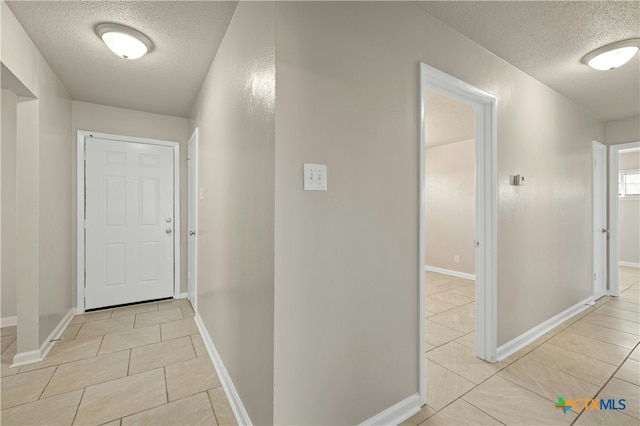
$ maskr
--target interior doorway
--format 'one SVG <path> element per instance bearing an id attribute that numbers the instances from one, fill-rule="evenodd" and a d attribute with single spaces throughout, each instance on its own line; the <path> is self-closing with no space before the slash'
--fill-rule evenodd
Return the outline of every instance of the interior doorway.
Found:
<path id="1" fill-rule="evenodd" d="M 640 181 L 640 141 L 609 146 L 609 226 L 610 232 L 609 255 L 609 295 L 616 296 L 640 275 Z"/>
<path id="2" fill-rule="evenodd" d="M 426 212 L 430 203 L 426 197 L 425 170 L 426 151 L 425 142 L 433 136 L 426 117 L 430 94 L 446 98 L 445 102 L 457 102 L 469 108 L 473 115 L 473 138 L 475 170 L 473 184 L 475 190 L 474 221 L 474 237 L 467 242 L 473 249 L 472 254 L 475 276 L 475 285 L 472 289 L 475 299 L 473 346 L 473 352 L 477 357 L 490 362 L 496 362 L 497 341 L 496 282 L 496 193 L 497 189 L 496 176 L 496 97 L 425 64 L 420 64 L 420 93 L 421 105 L 419 151 L 419 200 L 419 262 L 420 266 L 419 277 L 419 349 L 420 394 L 422 402 L 427 403 L 427 380 L 426 363 L 424 359 L 427 348 L 425 340 L 427 321 L 425 277 L 425 262 L 428 258 L 426 241 L 429 237 L 426 233 Z M 462 259 L 460 254 L 450 253 L 449 258 L 453 254 L 453 264 L 459 264 Z"/>

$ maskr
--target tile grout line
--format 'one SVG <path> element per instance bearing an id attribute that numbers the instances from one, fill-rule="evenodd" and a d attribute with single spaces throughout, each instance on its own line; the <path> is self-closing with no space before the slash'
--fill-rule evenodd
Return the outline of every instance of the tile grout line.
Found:
<path id="1" fill-rule="evenodd" d="M 78 414 L 79 410 L 79 409 L 84 398 L 85 393 L 86 391 L 86 387 L 82 389 L 82 394 L 75 411 L 71 424 L 72 425 L 74 424 Z"/>
<path id="2" fill-rule="evenodd" d="M 219 425 L 220 425 L 220 423 L 217 417 L 217 416 L 213 402 L 210 395 L 209 391 L 205 391 L 214 415 L 214 419 L 216 420 L 216 424 Z"/>
<path id="3" fill-rule="evenodd" d="M 57 366 L 56 364 L 53 372 L 47 381 L 47 382 L 40 393 L 40 394 L 36 400 L 35 401 L 42 399 L 42 396 L 47 388 L 51 382 L 53 378 L 53 377 L 57 371 L 59 364 Z M 36 370 L 35 370 L 33 371 L 38 371 Z"/>
<path id="4" fill-rule="evenodd" d="M 620 369 L 624 363 L 628 360 L 630 355 L 640 344 L 639 342 L 629 353 L 622 362 L 616 369 L 609 378 L 600 388 L 595 394 L 592 399 L 596 399 L 597 396 L 600 395 L 603 390 L 607 385 L 613 379 L 615 375 Z M 575 423 L 585 410 L 582 410 L 571 424 L 570 426 L 573 426 Z"/>

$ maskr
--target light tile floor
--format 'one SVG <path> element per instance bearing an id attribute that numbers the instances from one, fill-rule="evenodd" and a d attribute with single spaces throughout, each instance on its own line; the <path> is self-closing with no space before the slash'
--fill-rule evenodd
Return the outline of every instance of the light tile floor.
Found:
<path id="1" fill-rule="evenodd" d="M 193 319 L 193 310 L 187 300 L 174 300 L 92 312 L 74 317 L 70 324 L 43 362 L 16 368 L 8 368 L 16 351 L 16 327 L 1 328 L 1 404 L 0 423 L 4 425 L 156 425 L 236 425 L 235 419 Z"/>
<path id="2" fill-rule="evenodd" d="M 475 303 L 474 298 L 474 282 L 430 272 L 426 272 L 426 319 L 427 406 L 402 424 L 412 425 L 640 425 L 640 348 L 640 269 L 620 267 L 620 297 L 606 297 L 502 362 L 491 364 L 480 360 L 474 356 Z M 554 407 L 560 395 L 566 400 L 581 398 L 626 399 L 625 411 L 570 411 L 566 414 Z"/>
<path id="3" fill-rule="evenodd" d="M 474 310 L 474 282 L 427 272 L 426 352 L 428 405 L 403 425 L 549 425 L 553 424 L 600 425 L 640 425 L 640 352 L 640 274 L 637 269 L 620 268 L 621 295 L 617 298 L 604 297 L 594 306 L 568 321 L 501 363 L 490 364 L 473 357 Z M 236 424 L 233 415 L 194 322 L 192 309 L 187 301 L 179 300 L 126 307 L 76 316 L 43 362 L 17 368 L 8 368 L 16 351 L 16 327 L 1 329 L 1 424 L 20 424 L 70 425 L 75 424 L 141 425 Z M 563 413 L 553 407 L 560 395 L 569 400 L 575 398 L 626 398 L 627 409 L 623 411 L 596 411 Z"/>

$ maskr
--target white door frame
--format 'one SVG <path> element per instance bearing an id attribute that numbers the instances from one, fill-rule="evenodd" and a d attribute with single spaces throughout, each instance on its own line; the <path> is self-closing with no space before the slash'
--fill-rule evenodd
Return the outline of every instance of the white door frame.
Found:
<path id="1" fill-rule="evenodd" d="M 85 211 L 85 138 L 97 138 L 117 141 L 148 144 L 172 147 L 174 152 L 174 270 L 174 298 L 178 298 L 180 294 L 180 197 L 179 142 L 160 140 L 78 130 L 77 135 L 77 216 L 76 220 L 77 238 L 77 282 L 76 293 L 77 297 L 75 313 L 80 314 L 84 312 L 85 306 L 84 296 L 85 280 L 85 231 L 84 227 Z"/>
<path id="2" fill-rule="evenodd" d="M 497 344 L 497 130 L 496 97 L 469 84 L 420 62 L 420 82 L 419 177 L 419 251 L 418 255 L 419 297 L 419 337 L 419 386 L 421 401 L 426 404 L 426 369 L 424 360 L 425 344 L 424 314 L 425 310 L 425 273 L 424 269 L 425 257 L 425 133 L 425 100 L 427 90 L 439 93 L 474 107 L 476 114 L 476 242 L 468 242 L 476 244 L 476 319 L 475 348 L 476 356 L 490 362 L 496 362 Z"/>
<path id="3" fill-rule="evenodd" d="M 198 128 L 195 128 L 188 142 L 188 199 L 187 203 L 188 209 L 188 214 L 187 218 L 188 226 L 188 261 L 187 265 L 188 273 L 188 296 L 196 313 L 197 311 L 197 271 L 198 233 L 197 231 L 198 227 L 198 193 L 199 189 L 198 184 Z M 191 270 L 190 269 L 192 258 L 194 263 L 194 276 L 190 277 Z M 191 211 L 192 205 L 195 206 L 193 218 L 195 222 L 191 223 Z M 191 250 L 191 238 L 194 238 L 194 251 Z M 192 180 L 192 169 L 196 179 Z M 192 231 L 196 233 L 192 237 L 190 234 Z M 193 145 L 193 154 L 190 152 Z"/>
<path id="4" fill-rule="evenodd" d="M 604 262 L 604 272 L 603 276 L 598 276 L 596 268 L 598 263 L 596 246 L 598 239 L 603 236 L 595 231 L 596 225 L 596 218 L 598 210 L 602 210 L 604 226 L 606 227 L 607 219 L 607 214 L 606 210 L 607 198 L 606 194 L 607 190 L 606 158 L 607 154 L 605 145 L 595 140 L 592 143 L 592 236 L 592 246 L 593 251 L 592 260 L 592 265 L 593 281 L 592 294 L 595 300 L 607 294 L 606 273 L 608 267 L 607 262 L 606 248 L 607 244 L 605 244 L 605 251 L 602 255 Z M 599 167 L 604 167 L 603 171 L 599 177 L 596 173 L 597 167 L 597 159 L 604 159 Z M 598 198 L 597 187 L 601 179 L 604 179 L 602 186 L 603 193 Z M 601 295 L 599 289 L 603 290 Z M 602 157 L 598 156 L 599 151 Z"/>
<path id="5" fill-rule="evenodd" d="M 619 163 L 619 151 L 627 149 L 640 147 L 640 141 L 632 142 L 614 145 L 609 146 L 609 228 L 610 232 L 609 239 L 609 295 L 614 296 L 619 296 L 619 224 L 618 185 Z"/>

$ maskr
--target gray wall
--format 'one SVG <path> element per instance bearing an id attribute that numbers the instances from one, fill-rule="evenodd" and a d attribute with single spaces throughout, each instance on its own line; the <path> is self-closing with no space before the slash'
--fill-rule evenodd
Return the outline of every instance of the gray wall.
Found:
<path id="1" fill-rule="evenodd" d="M 72 231 L 71 206 L 71 102 L 65 89 L 26 34 L 6 4 L 2 2 L 2 34 L 1 61 L 7 68 L 38 100 L 18 103 L 17 121 L 16 206 L 18 239 L 16 248 L 17 258 L 16 274 L 17 280 L 18 353 L 37 349 L 71 309 L 71 265 L 72 257 L 70 240 Z"/>
<path id="2" fill-rule="evenodd" d="M 423 61 L 498 96 L 498 344 L 505 343 L 591 295 L 591 140 L 604 138 L 603 125 L 567 99 L 407 3 L 285 2 L 276 5 L 277 96 L 276 157 L 275 422 L 279 424 L 353 424 L 361 422 L 418 391 L 418 298 L 418 213 L 418 61 Z M 327 163 L 329 191 L 317 193 L 301 191 L 302 162 Z M 527 187 L 510 187 L 509 174 L 520 173 L 527 177 Z"/>
<path id="3" fill-rule="evenodd" d="M 72 144 L 74 148 L 71 155 L 72 167 L 72 184 L 75 190 L 76 186 L 77 130 L 83 130 L 120 135 L 180 142 L 180 163 L 181 227 L 181 292 L 185 293 L 187 289 L 187 176 L 187 149 L 189 120 L 182 118 L 162 115 L 77 101 L 72 101 Z M 74 255 L 73 262 L 73 299 L 75 304 L 77 260 Z M 72 219 L 75 225 L 77 213 L 76 194 L 74 190 L 72 203 L 73 208 Z M 76 229 L 74 226 L 72 236 L 72 251 L 76 253 Z"/>
<path id="4" fill-rule="evenodd" d="M 619 197 L 619 232 L 620 238 L 619 245 L 620 249 L 619 254 L 619 258 L 620 262 L 626 262 L 636 264 L 640 266 L 640 197 Z M 637 150 L 628 152 L 623 151 L 619 153 L 619 170 L 640 170 L 640 151 Z"/>
<path id="5" fill-rule="evenodd" d="M 199 127 L 199 162 L 198 311 L 254 424 L 273 424 L 274 272 L 274 134 L 275 83 L 274 6 L 272 2 L 240 2 L 191 113 L 192 127 Z"/>
<path id="6" fill-rule="evenodd" d="M 472 243 L 475 238 L 476 205 L 475 188 L 475 139 L 472 139 L 426 149 L 425 154 L 425 247 L 426 265 L 475 275 L 475 249 Z M 454 259 L 455 255 L 459 255 L 459 264 Z"/>
<path id="7" fill-rule="evenodd" d="M 0 312 L 1 318 L 16 317 L 16 192 L 16 151 L 17 97 L 14 93 L 2 88 L 1 97 L 1 126 L 2 130 L 1 139 L 1 207 L 1 293 L 1 301 Z"/>

